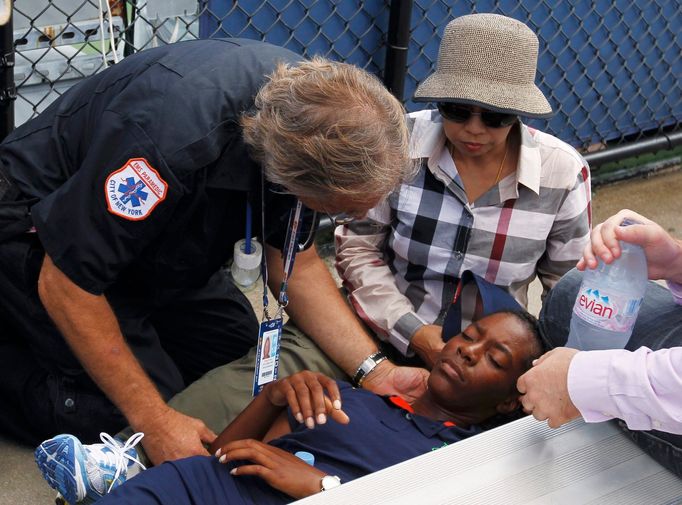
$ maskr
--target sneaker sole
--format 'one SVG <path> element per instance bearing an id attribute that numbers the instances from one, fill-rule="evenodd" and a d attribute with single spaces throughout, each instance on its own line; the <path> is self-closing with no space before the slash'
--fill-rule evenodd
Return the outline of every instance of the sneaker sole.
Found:
<path id="1" fill-rule="evenodd" d="M 35 450 L 35 460 L 44 478 L 51 487 L 59 492 L 69 504 L 76 504 L 80 497 L 85 497 L 85 490 L 84 483 L 86 479 L 84 459 L 84 450 L 79 440 L 70 435 L 60 435 L 44 442 Z"/>

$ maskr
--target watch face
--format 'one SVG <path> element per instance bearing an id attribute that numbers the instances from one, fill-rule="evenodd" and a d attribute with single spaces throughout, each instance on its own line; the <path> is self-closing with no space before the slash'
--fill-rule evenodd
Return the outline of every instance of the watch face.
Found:
<path id="1" fill-rule="evenodd" d="M 340 486 L 341 484 L 340 478 L 336 476 L 327 475 L 322 478 L 321 483 L 322 490 L 325 491 Z"/>

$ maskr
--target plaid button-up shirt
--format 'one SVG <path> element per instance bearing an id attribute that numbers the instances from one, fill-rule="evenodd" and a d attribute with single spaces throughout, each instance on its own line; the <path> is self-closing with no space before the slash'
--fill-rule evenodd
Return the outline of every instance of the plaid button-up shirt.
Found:
<path id="1" fill-rule="evenodd" d="M 572 147 L 552 136 L 519 123 L 521 142 L 517 171 L 507 176 L 472 203 L 468 199 L 452 158 L 447 150 L 440 115 L 435 111 L 422 111 L 408 115 L 411 156 L 421 163 L 417 177 L 403 184 L 384 202 L 369 212 L 367 219 L 337 228 L 335 235 L 337 268 L 357 314 L 383 339 L 387 339 L 404 354 L 412 354 L 408 350 L 410 340 L 415 331 L 425 324 L 442 324 L 443 317 L 452 300 L 457 280 L 464 270 L 471 270 L 490 282 L 506 288 L 523 306 L 527 305 L 527 287 L 537 275 L 547 292 L 562 275 L 575 265 L 589 239 L 591 220 L 589 170 L 585 161 Z"/>

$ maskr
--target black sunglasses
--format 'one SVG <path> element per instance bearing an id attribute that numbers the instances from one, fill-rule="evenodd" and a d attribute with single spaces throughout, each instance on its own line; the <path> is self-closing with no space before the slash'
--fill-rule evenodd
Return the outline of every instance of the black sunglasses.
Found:
<path id="1" fill-rule="evenodd" d="M 517 119 L 517 115 L 511 114 L 488 111 L 484 111 L 479 113 L 471 111 L 469 107 L 454 103 L 438 103 L 437 106 L 439 112 L 444 119 L 458 123 L 463 123 L 469 120 L 471 116 L 480 116 L 482 122 L 485 126 L 493 128 L 498 128 L 512 125 Z"/>

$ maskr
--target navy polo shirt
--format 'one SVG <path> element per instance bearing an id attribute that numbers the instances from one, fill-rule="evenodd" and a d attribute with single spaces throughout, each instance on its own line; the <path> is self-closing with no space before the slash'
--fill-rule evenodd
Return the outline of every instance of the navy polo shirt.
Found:
<path id="1" fill-rule="evenodd" d="M 347 426 L 330 421 L 311 430 L 296 421 L 289 410 L 289 422 L 292 432 L 269 443 L 288 452 L 306 451 L 315 455 L 315 467 L 328 474 L 340 476 L 342 482 L 346 482 L 451 444 L 482 431 L 476 426 L 466 429 L 413 414 L 396 404 L 389 397 L 382 397 L 363 389 L 355 389 L 349 383 L 338 381 L 343 407 L 351 421 Z M 276 503 L 281 493 L 275 491 L 258 479 L 252 478 L 248 482 L 239 476 L 236 480 L 241 491 L 250 493 L 253 503 Z"/>
<path id="2" fill-rule="evenodd" d="M 25 199 L 36 201 L 30 212 L 41 243 L 56 265 L 77 285 L 94 294 L 101 294 L 115 282 L 129 283 L 136 291 L 169 287 L 200 286 L 231 256 L 234 243 L 245 236 L 246 201 L 250 194 L 253 205 L 253 233 L 261 236 L 261 167 L 250 158 L 242 139 L 239 117 L 253 107 L 254 96 L 278 62 L 298 62 L 301 57 L 285 49 L 257 41 L 238 39 L 188 41 L 140 52 L 73 87 L 36 118 L 16 129 L 0 146 L 0 160 Z M 288 214 L 296 200 L 266 183 L 266 242 L 281 248 L 286 232 Z"/>
<path id="3" fill-rule="evenodd" d="M 365 390 L 352 388 L 348 383 L 338 381 L 344 410 L 350 416 L 350 424 L 343 425 L 330 421 L 311 430 L 296 421 L 289 411 L 289 421 L 292 432 L 269 443 L 289 452 L 308 451 L 315 455 L 315 467 L 346 482 L 450 444 L 480 432 L 478 427 L 463 429 L 447 422 L 443 423 L 413 414 L 388 397 L 381 397 Z M 229 471 L 235 463 L 220 464 L 216 458 L 198 456 L 167 463 L 143 473 L 103 498 L 102 505 L 109 504 L 173 503 L 179 505 L 200 504 L 204 505 L 243 504 L 269 505 L 290 503 L 292 498 L 272 488 L 256 476 L 231 476 Z"/>

